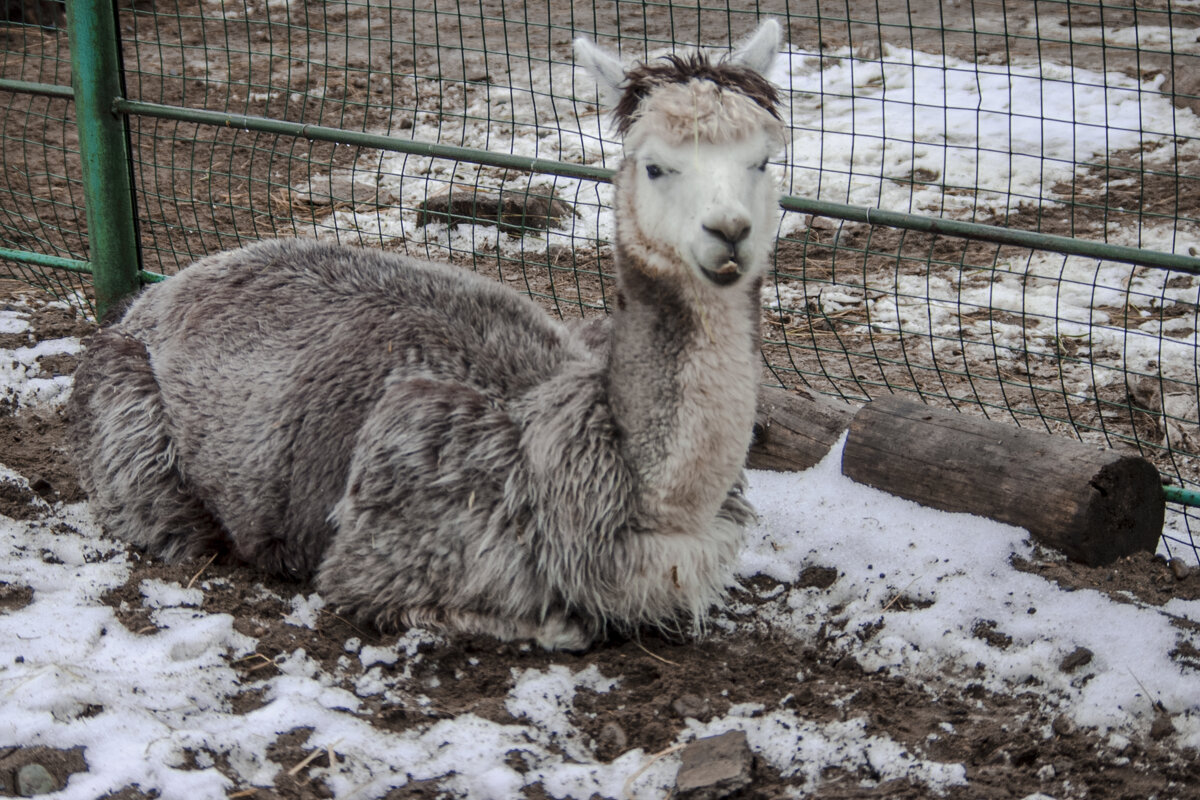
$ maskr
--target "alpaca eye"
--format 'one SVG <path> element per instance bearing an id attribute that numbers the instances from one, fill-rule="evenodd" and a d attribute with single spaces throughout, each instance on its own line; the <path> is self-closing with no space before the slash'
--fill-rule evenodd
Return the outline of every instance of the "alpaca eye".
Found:
<path id="1" fill-rule="evenodd" d="M 647 176 L 652 180 L 656 179 L 665 174 L 663 169 L 656 164 L 650 164 L 646 166 Z"/>
<path id="2" fill-rule="evenodd" d="M 765 172 L 767 166 L 769 162 L 769 159 L 765 159 L 758 165 L 757 165 L 756 169 L 761 172 Z"/>

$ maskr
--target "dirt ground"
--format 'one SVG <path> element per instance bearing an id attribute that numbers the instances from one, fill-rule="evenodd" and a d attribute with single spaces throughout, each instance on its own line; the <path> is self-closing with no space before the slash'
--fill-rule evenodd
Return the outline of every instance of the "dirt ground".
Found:
<path id="1" fill-rule="evenodd" d="M 1166 729 L 1114 750 L 1107 736 L 1047 717 L 1036 694 L 997 695 L 977 685 L 930 684 L 884 670 L 870 673 L 828 644 L 839 632 L 829 628 L 824 638 L 804 642 L 768 631 L 672 640 L 649 630 L 636 639 L 608 640 L 582 655 L 554 654 L 483 638 L 467 638 L 421 648 L 419 663 L 407 659 L 385 668 L 395 677 L 411 666 L 410 691 L 429 697 L 429 704 L 385 702 L 382 695 L 365 698 L 361 716 L 380 728 L 397 731 L 468 712 L 496 722 L 514 722 L 504 704 L 516 669 L 562 664 L 577 672 L 592 664 L 621 682 L 603 695 L 580 690 L 571 720 L 588 738 L 588 748 L 601 760 L 610 760 L 634 747 L 655 754 L 672 744 L 688 716 L 707 721 L 740 703 L 757 703 L 768 709 L 786 707 L 814 722 L 866 718 L 869 730 L 891 737 L 921 757 L 966 764 L 968 785 L 950 789 L 949 798 L 1022 798 L 1041 791 L 1058 798 L 1200 797 L 1200 786 L 1194 781 L 1197 754 L 1172 748 Z M 201 610 L 233 615 L 235 629 L 258 640 L 257 653 L 234 664 L 248 685 L 234 707 L 245 713 L 267 702 L 252 684 L 276 673 L 275 658 L 302 648 L 351 689 L 363 670 L 358 661 L 344 659 L 348 639 L 385 647 L 397 643 L 322 610 L 314 629 L 301 628 L 283 621 L 290 608 L 283 600 L 306 587 L 280 582 L 245 566 L 195 563 L 169 565 L 131 553 L 134 565 L 126 584 L 105 596 L 123 626 L 143 637 L 158 633 L 140 588 L 146 578 L 186 585 L 200 571 L 209 582 Z M 82 497 L 71 468 L 61 413 L 12 409 L 0 417 L 0 462 L 23 475 L 46 502 L 77 501 Z M 1172 598 L 1200 598 L 1200 570 L 1179 579 L 1162 559 L 1143 554 L 1104 568 L 1087 568 L 1047 555 L 1017 565 L 1068 587 L 1098 589 L 1119 600 L 1161 604 Z M 0 793 L 14 795 L 12 774 L 25 763 L 42 763 L 60 782 L 87 765 L 80 752 L 11 747 L 0 749 Z M 813 796 L 919 798 L 924 790 L 899 780 L 864 789 L 862 781 L 872 776 L 830 771 Z M 92 327 L 59 307 L 38 309 L 24 341 L 85 334 Z M 760 761 L 754 762 L 753 784 L 733 797 L 774 798 L 803 783 L 802 777 L 785 778 Z M 291 798 L 329 797 L 322 784 L 281 769 L 275 788 L 241 796 Z M 3 482 L 0 486 L 0 513 L 23 520 L 47 514 L 46 506 Z M 783 596 L 774 581 L 759 576 L 732 597 L 733 609 L 773 603 Z M 287 768 L 311 755 L 304 729 L 283 733 L 269 755 Z M 826 591 L 838 581 L 837 563 L 807 569 L 795 583 Z M 26 587 L 0 585 L 0 613 L 26 605 L 33 595 Z M 390 793 L 392 799 L 442 797 L 435 786 L 414 785 Z M 41 364 L 44 375 L 67 373 L 74 359 L 60 356 Z M 1006 647 L 1005 635 L 984 625 L 975 634 L 995 647 Z M 0 305 L 34 290 L 3 281 Z M 1200 671 L 1200 653 L 1177 653 L 1181 669 Z M 945 722 L 953 723 L 956 736 L 941 736 Z M 143 797 L 134 786 L 121 797 Z"/>
<path id="2" fill-rule="evenodd" d="M 468 711 L 494 721 L 510 720 L 503 700 L 512 687 L 513 669 L 563 663 L 575 671 L 592 664 L 622 681 L 609 693 L 577 696 L 573 721 L 589 738 L 589 748 L 604 761 L 638 746 L 653 754 L 671 744 L 688 716 L 706 720 L 744 702 L 787 707 L 814 721 L 865 717 L 869 730 L 885 734 L 923 757 L 966 764 L 968 785 L 950 789 L 949 798 L 1022 798 L 1040 792 L 1061 798 L 1200 798 L 1196 753 L 1177 751 L 1163 729 L 1115 751 L 1105 736 L 1045 717 L 1036 694 L 995 695 L 977 686 L 931 685 L 886 671 L 868 673 L 820 639 L 805 642 L 761 632 L 672 641 L 650 631 L 638 639 L 608 641 L 581 655 L 548 654 L 486 639 L 466 639 L 424 648 L 411 689 L 430 698 L 429 705 L 390 705 L 378 700 L 361 714 L 381 729 L 402 730 Z M 294 184 L 306 159 L 351 161 L 355 154 L 319 144 L 299 142 L 284 159 L 259 161 L 229 133 L 200 156 L 226 169 L 205 186 L 206 197 L 190 208 L 146 203 L 143 239 L 150 266 L 172 271 L 191 255 L 231 244 L 240 236 L 290 232 L 287 220 L 261 215 L 271 189 Z M 287 609 L 260 587 L 286 598 L 298 591 L 243 566 L 194 563 L 170 565 L 139 557 L 127 583 L 108 597 L 123 625 L 141 636 L 157 634 L 138 587 L 147 577 L 186 584 L 202 567 L 207 578 L 221 578 L 205 596 L 203 611 L 233 615 L 237 629 L 259 639 L 258 657 L 238 663 L 247 683 L 272 674 L 274 656 L 301 648 L 331 669 L 344 654 L 348 638 L 385 646 L 395 642 L 323 611 L 314 630 L 298 628 L 281 620 Z M 891 1 L 821 4 L 824 27 L 800 20 L 791 26 L 793 44 L 812 47 L 902 37 L 904 45 L 975 55 L 1029 44 L 1000 36 L 1002 2 L 938 3 L 943 14 L 975 14 L 987 36 L 945 33 L 969 28 L 970 20 L 928 19 L 929 27 L 914 29 L 850 23 L 845 19 L 896 19 L 922 4 Z M 28 478 L 33 491 L 49 502 L 82 500 L 60 414 L 0 408 L 0 462 Z M 1129 594 L 1150 603 L 1200 596 L 1200 574 L 1177 577 L 1164 561 L 1144 554 L 1097 570 L 1048 557 L 1019 565 L 1069 587 L 1098 589 L 1119 600 Z M 671 18 L 648 4 L 631 14 L 629 4 L 603 4 L 593 20 L 602 31 L 685 37 L 689 29 L 713 30 L 706 15 L 679 9 Z M 146 46 L 148 56 L 160 58 L 163 76 L 140 75 L 133 90 L 163 102 L 180 102 L 195 69 L 179 49 Z M 43 763 L 59 782 L 87 765 L 78 751 L 48 753 L 41 748 L 0 747 L 0 794 L 15 794 L 12 776 L 23 763 Z M 899 781 L 863 789 L 868 774 L 824 774 L 816 797 L 921 797 L 924 790 Z M 390 123 L 386 108 L 406 98 L 385 93 L 367 96 L 352 119 L 331 119 L 332 106 L 304 110 L 303 121 L 366 127 Z M 85 335 L 92 325 L 59 308 L 41 308 L 36 314 L 32 340 Z M 294 798 L 329 797 L 327 789 L 301 771 L 281 771 L 275 787 L 239 796 Z M 776 799 L 802 783 L 755 761 L 752 785 L 734 797 Z M 322 53 L 331 71 L 414 68 L 414 62 L 346 51 Z M 173 17 L 155 32 L 138 27 L 136 38 L 195 42 L 212 33 L 197 16 L 178 23 Z M 308 754 L 306 729 L 281 734 L 270 755 L 280 765 L 298 765 Z M 20 520 L 41 514 L 34 498 L 0 483 L 0 513 Z M 170 191 L 189 175 L 161 167 L 143 176 L 147 196 Z M 773 603 L 775 583 L 759 578 L 734 596 L 735 605 Z M 63 140 L 45 151 L 47 175 L 67 174 L 71 142 Z M 29 589 L 0 584 L 0 612 L 29 603 Z M 837 563 L 797 579 L 825 590 L 837 581 Z M 441 797 L 437 786 L 415 785 L 388 794 L 391 799 Z M 417 39 L 428 41 L 438 21 L 420 13 L 412 19 Z M 570 31 L 555 29 L 543 45 L 564 58 Z M 1178 91 L 1194 93 L 1199 70 L 1175 70 Z M 46 374 L 68 374 L 73 359 L 60 357 L 41 365 Z M 0 305 L 32 291 L 7 281 L 0 288 Z M 292 29 L 290 46 L 303 58 L 317 48 Z M 554 0 L 534 13 L 570 15 L 572 3 Z M 1180 653 L 1181 670 L 1200 671 L 1200 653 Z M 434 681 L 478 658 L 465 680 Z M 266 701 L 250 687 L 239 699 L 244 711 Z M 296 72 L 294 91 L 329 77 Z M 365 25 L 366 4 L 352 10 L 346 28 Z M 1005 647 L 1003 633 L 981 629 L 979 635 L 995 647 Z M 482 28 L 462 32 L 464 46 L 482 40 Z M 483 4 L 492 21 L 502 17 L 498 0 Z M 734 20 L 734 37 L 749 29 L 753 20 Z M 1167 3 L 1138 4 L 1139 13 L 1152 14 Z M 958 736 L 939 736 L 944 722 L 952 722 Z M 134 135 L 149 164 L 151 144 Z M 145 797 L 136 786 L 114 796 Z M 71 246 L 70 225 L 64 225 L 60 240 Z M 283 106 L 256 110 L 282 116 Z M 797 670 L 809 677 L 798 691 Z M 31 200 L 30 214 L 47 210 Z"/>

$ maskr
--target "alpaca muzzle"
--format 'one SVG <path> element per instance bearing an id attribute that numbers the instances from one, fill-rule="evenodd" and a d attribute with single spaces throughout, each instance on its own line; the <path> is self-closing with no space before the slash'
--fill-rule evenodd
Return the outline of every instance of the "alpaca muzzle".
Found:
<path id="1" fill-rule="evenodd" d="M 736 282 L 742 275 L 742 265 L 735 258 L 731 258 L 715 270 L 710 270 L 706 268 L 701 269 L 706 278 L 719 286 L 727 286 Z"/>

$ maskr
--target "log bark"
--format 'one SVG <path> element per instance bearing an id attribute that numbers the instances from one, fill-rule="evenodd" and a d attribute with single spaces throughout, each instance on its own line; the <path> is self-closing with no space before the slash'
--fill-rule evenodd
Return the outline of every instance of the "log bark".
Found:
<path id="1" fill-rule="evenodd" d="M 880 398 L 864 406 L 853 418 L 843 455 L 842 472 L 852 479 L 933 508 L 974 514 L 1026 528 L 1038 542 L 1059 549 L 1072 559 L 1095 567 L 1140 550 L 1156 551 L 1165 509 L 1159 471 L 1143 457 L 893 398 Z"/>
<path id="2" fill-rule="evenodd" d="M 753 440 L 748 456 L 749 468 L 776 471 L 800 471 L 816 465 L 832 448 L 849 425 L 855 411 L 852 407 L 800 389 L 790 390 L 762 386 L 758 402 Z"/>

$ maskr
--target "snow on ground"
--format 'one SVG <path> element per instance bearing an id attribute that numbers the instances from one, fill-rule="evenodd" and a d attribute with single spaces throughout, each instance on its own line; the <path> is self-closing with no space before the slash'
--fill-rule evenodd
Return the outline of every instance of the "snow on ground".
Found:
<path id="1" fill-rule="evenodd" d="M 517 673 L 505 707 L 520 722 L 502 725 L 468 714 L 399 733 L 381 732 L 353 714 L 365 697 L 392 690 L 382 671 L 369 669 L 351 693 L 300 649 L 279 663 L 280 675 L 258 682 L 269 702 L 245 714 L 233 713 L 230 698 L 247 687 L 230 662 L 255 651 L 255 638 L 234 631 L 231 616 L 199 611 L 204 582 L 193 588 L 148 581 L 141 588 L 163 630 L 152 638 L 132 635 L 98 598 L 124 583 L 131 569 L 122 548 L 99 535 L 83 506 L 58 506 L 44 520 L 0 520 L 0 581 L 33 588 L 31 604 L 0 616 L 0 745 L 86 746 L 89 772 L 75 774 L 58 798 L 94 798 L 134 782 L 168 797 L 224 797 L 229 781 L 210 764 L 185 765 L 185 751 L 221 753 L 248 784 L 269 785 L 277 768 L 262 755 L 280 731 L 311 726 L 309 746 L 336 748 L 343 758 L 326 770 L 326 782 L 338 795 L 377 796 L 407 781 L 445 777 L 445 785 L 476 797 L 508 797 L 528 780 L 555 797 L 663 793 L 672 785 L 678 757 L 662 758 L 632 780 L 649 758 L 636 749 L 607 764 L 591 761 L 567 715 L 579 687 L 605 692 L 620 678 L 558 666 Z M 843 622 L 840 646 L 869 670 L 887 666 L 916 677 L 962 685 L 985 677 L 988 690 L 1036 692 L 1047 710 L 1123 737 L 1146 731 L 1158 702 L 1173 716 L 1179 746 L 1200 747 L 1200 692 L 1168 654 L 1182 639 L 1200 648 L 1200 636 L 1171 625 L 1172 616 L 1200 622 L 1200 603 L 1176 601 L 1159 608 L 1086 590 L 1071 592 L 1011 566 L 1011 555 L 1030 553 L 1026 532 L 985 520 L 931 510 L 852 483 L 840 474 L 837 449 L 820 466 L 799 475 L 755 473 L 750 495 L 763 514 L 742 556 L 739 573 L 793 581 L 807 565 L 835 565 L 842 573 L 831 594 L 787 587 L 782 602 L 752 610 L 750 623 L 807 641 L 831 617 Z M 1071 161 L 1185 132 L 1200 133 L 1192 114 L 1157 101 L 1151 84 L 1042 65 L 981 68 L 911 51 L 886 50 L 882 59 L 789 57 L 776 77 L 790 91 L 794 135 L 786 177 L 788 192 L 859 204 L 918 210 L 988 202 L 1001 206 L 1044 194 L 1071 176 Z M 1079 332 L 1062 325 L 1031 345 L 1049 347 L 1051 337 L 1087 332 L 1093 348 L 1142 342 L 1166 374 L 1195 379 L 1195 318 L 1163 340 L 1157 327 L 1141 336 L 1106 324 L 1092 284 L 1133 288 L 1146 296 L 1171 299 L 1160 275 L 1130 275 L 1127 267 L 1047 257 L 970 286 L 961 277 L 901 282 L 883 299 L 830 294 L 825 302 L 864 305 L 878 325 L 940 333 L 960 324 L 962 306 L 1000 304 L 1089 326 Z M 786 775 L 805 775 L 812 784 L 826 767 L 871 764 L 885 778 L 906 777 L 935 791 L 965 781 L 963 765 L 923 761 L 884 735 L 868 734 L 862 719 L 822 723 L 800 719 L 790 710 L 734 708 L 724 717 L 690 725 L 681 738 L 744 729 L 755 752 Z M 574 114 L 544 94 L 519 89 L 476 94 L 467 113 L 493 126 L 451 131 L 444 120 L 418 119 L 412 136 L 470 144 L 503 134 L 507 118 L 516 153 L 594 164 L 613 163 L 619 152 L 594 114 L 544 136 L 529 122 Z M 416 226 L 413 218 L 393 209 L 370 212 L 338 211 L 337 228 L 440 247 L 537 249 L 612 238 L 606 215 L 580 216 L 569 230 L 516 240 L 485 227 Z M 483 168 L 388 153 L 359 165 L 409 209 L 450 180 L 501 186 L 500 177 Z M 0 353 L 0 393 L 24 406 L 52 406 L 66 396 L 67 379 L 36 379 L 35 359 L 49 352 L 76 352 L 78 341 L 60 340 Z M 535 176 L 516 188 L 551 189 L 578 204 L 611 205 L 611 188 Z M 353 647 L 364 667 L 412 656 L 424 635 L 416 631 L 393 648 Z M 585 93 L 566 68 L 530 77 L 564 97 Z M 1093 651 L 1090 681 L 1064 673 L 1055 666 L 1078 646 Z M 1013 637 L 1007 649 L 989 647 L 971 632 L 983 620 Z M 311 626 L 320 598 L 296 595 L 289 622 Z M 24 330 L 20 311 L 0 313 L 0 333 Z M 1136 230 L 1128 235 L 1173 250 L 1188 244 Z M 523 777 L 505 761 L 514 748 L 533 766 Z M 946 195 L 943 186 L 979 186 L 974 199 Z M 899 595 L 923 601 L 904 610 L 880 611 Z M 994 335 L 1023 341 L 1028 332 L 999 326 Z M 905 181 L 915 175 L 933 184 L 913 190 Z M 864 641 L 854 632 L 883 625 Z M 7 472 L 0 479 L 21 484 L 25 478 Z M 1194 287 L 1177 298 L 1195 302 Z"/>
<path id="2" fill-rule="evenodd" d="M 1173 137 L 1182 118 L 1194 126 L 1195 116 L 1172 106 L 1154 82 L 1142 83 L 1116 72 L 1100 73 L 1050 62 L 998 65 L 979 64 L 885 45 L 879 59 L 864 60 L 845 50 L 817 56 L 791 56 L 774 79 L 791 89 L 792 161 L 793 178 L 789 193 L 855 205 L 940 213 L 969 212 L 981 205 L 1002 208 L 1053 197 L 1056 183 L 1070 182 L 1077 163 L 1092 163 L 1106 153 L 1140 147 L 1144 142 Z M 944 190 L 955 188 L 969 191 L 950 194 Z"/>
<path id="3" fill-rule="evenodd" d="M 41 377 L 37 361 L 41 357 L 65 354 L 72 355 L 80 352 L 80 342 L 76 339 L 54 339 L 37 342 L 28 346 L 0 351 L 0 407 L 6 407 L 9 411 L 28 406 L 38 405 L 55 407 L 65 401 L 70 389 L 70 378 L 66 376 Z M 8 309 L 0 309 L 0 334 L 20 334 L 28 330 L 27 313 L 19 306 Z"/>
<path id="4" fill-rule="evenodd" d="M 141 591 L 160 631 L 150 638 L 129 632 L 100 597 L 125 583 L 131 568 L 122 546 L 99 535 L 84 506 L 59 504 L 43 519 L 20 521 L 0 517 L 0 582 L 33 589 L 32 602 L 0 616 L 0 744 L 86 749 L 89 771 L 75 774 L 56 798 L 92 799 L 133 783 L 166 797 L 223 798 L 231 786 L 207 754 L 220 754 L 245 783 L 270 786 L 279 767 L 264 756 L 281 731 L 312 727 L 308 747 L 337 749 L 337 765 L 314 770 L 338 796 L 377 797 L 406 782 L 430 779 L 473 798 L 512 797 L 527 781 L 560 798 L 663 796 L 673 784 L 678 755 L 655 760 L 635 749 L 605 764 L 590 757 L 568 715 L 578 689 L 609 692 L 621 677 L 602 675 L 595 665 L 575 672 L 562 665 L 516 670 L 504 705 L 517 722 L 503 725 L 468 713 L 396 733 L 380 730 L 355 714 L 366 697 L 391 691 L 402 678 L 372 667 L 413 658 L 430 635 L 414 630 L 392 647 L 365 647 L 352 639 L 345 649 L 367 669 L 350 692 L 300 648 L 278 660 L 279 675 L 253 682 L 235 670 L 232 662 L 255 652 L 256 640 L 233 629 L 233 617 L 199 610 L 207 580 L 191 588 L 158 580 L 144 580 Z M 836 565 L 841 574 L 831 592 L 783 587 L 776 603 L 734 610 L 750 616 L 717 619 L 717 627 L 762 629 L 810 642 L 823 622 L 837 621 L 842 634 L 836 644 L 870 670 L 885 666 L 929 683 L 961 687 L 982 680 L 996 692 L 1035 692 L 1048 712 L 1123 738 L 1146 733 L 1157 702 L 1172 715 L 1179 747 L 1200 747 L 1200 700 L 1195 680 L 1167 655 L 1183 640 L 1200 647 L 1200 634 L 1172 626 L 1172 616 L 1200 622 L 1200 602 L 1175 600 L 1163 607 L 1114 600 L 1093 590 L 1067 591 L 1046 579 L 1013 569 L 1010 557 L 1031 552 L 1025 531 L 978 518 L 935 511 L 856 484 L 841 475 L 839 446 L 820 465 L 802 474 L 753 473 L 750 494 L 762 517 L 749 536 L 737 571 L 744 579 L 759 573 L 792 583 L 807 565 Z M 800 776 L 813 788 L 825 768 L 871 766 L 883 780 L 903 777 L 934 792 L 966 781 L 965 765 L 924 760 L 884 734 L 868 733 L 865 718 L 817 723 L 784 708 L 743 707 L 706 722 L 689 721 L 680 741 L 735 729 L 745 731 L 752 750 L 786 776 Z M 1055 666 L 1079 646 L 1093 651 L 1089 680 L 1065 674 Z M 296 594 L 288 622 L 309 627 L 321 605 L 319 597 Z M 1013 637 L 1007 648 L 989 647 L 971 632 L 983 620 Z M 246 689 L 261 689 L 266 704 L 237 714 L 231 700 Z M 5 388 L 24 396 L 27 373 L 7 373 Z M 523 776 L 507 761 L 513 749 L 531 766 Z M 0 480 L 27 486 L 23 477 L 4 469 Z M 887 608 L 900 595 L 910 600 L 903 610 Z"/>

